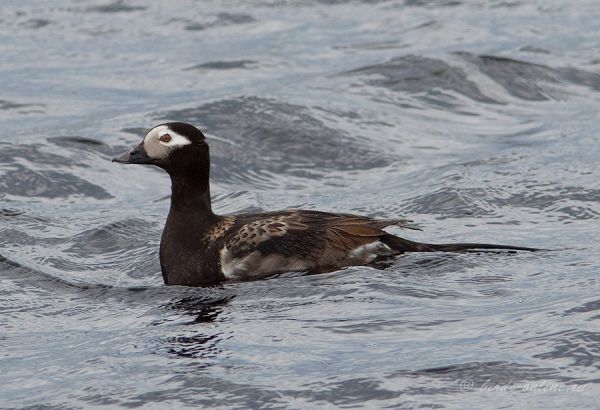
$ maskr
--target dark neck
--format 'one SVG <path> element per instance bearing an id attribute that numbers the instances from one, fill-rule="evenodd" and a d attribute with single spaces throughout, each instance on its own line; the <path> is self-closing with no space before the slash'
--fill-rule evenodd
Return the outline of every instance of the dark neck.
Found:
<path id="1" fill-rule="evenodd" d="M 171 203 L 171 212 L 192 212 L 198 215 L 206 214 L 212 216 L 214 215 L 211 206 L 211 200 L 208 175 L 192 175 L 188 174 L 184 175 L 177 175 L 171 175 L 172 190 Z"/>

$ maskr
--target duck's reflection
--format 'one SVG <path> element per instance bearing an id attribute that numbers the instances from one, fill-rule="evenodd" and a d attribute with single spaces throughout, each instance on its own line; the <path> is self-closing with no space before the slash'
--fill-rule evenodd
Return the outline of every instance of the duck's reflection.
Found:
<path id="1" fill-rule="evenodd" d="M 173 300 L 168 303 L 164 307 L 186 315 L 192 316 L 193 320 L 187 324 L 206 323 L 214 322 L 222 311 L 224 306 L 228 304 L 236 295 L 225 295 L 214 297 L 208 297 L 204 295 L 197 295 Z"/>
<path id="2" fill-rule="evenodd" d="M 166 353 L 182 358 L 209 359 L 219 355 L 222 351 L 219 345 L 223 338 L 223 331 L 217 326 L 212 325 L 218 318 L 235 295 L 230 294 L 218 296 L 194 295 L 174 299 L 162 306 L 192 319 L 188 321 L 180 322 L 174 331 L 178 334 L 168 336 L 161 341 L 166 345 Z"/>

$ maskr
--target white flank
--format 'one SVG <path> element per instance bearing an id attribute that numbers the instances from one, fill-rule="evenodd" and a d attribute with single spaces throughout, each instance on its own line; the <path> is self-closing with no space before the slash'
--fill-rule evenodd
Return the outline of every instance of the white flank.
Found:
<path id="1" fill-rule="evenodd" d="M 219 251 L 220 255 L 221 269 L 223 274 L 226 278 L 230 279 L 235 277 L 236 269 L 235 270 L 236 261 L 230 254 L 226 246 L 222 246 L 224 247 Z"/>
<path id="2" fill-rule="evenodd" d="M 221 270 L 224 276 L 230 280 L 244 280 L 260 278 L 279 273 L 289 271 L 300 271 L 312 268 L 314 264 L 298 258 L 287 258 L 282 255 L 271 255 L 265 256 L 259 251 L 255 251 L 241 258 L 233 258 L 225 245 L 220 252 Z"/>
<path id="3" fill-rule="evenodd" d="M 384 255 L 391 252 L 391 248 L 385 244 L 379 241 L 376 241 L 360 246 L 354 249 L 348 253 L 348 258 L 349 258 L 360 263 L 368 263 L 380 255 Z"/>

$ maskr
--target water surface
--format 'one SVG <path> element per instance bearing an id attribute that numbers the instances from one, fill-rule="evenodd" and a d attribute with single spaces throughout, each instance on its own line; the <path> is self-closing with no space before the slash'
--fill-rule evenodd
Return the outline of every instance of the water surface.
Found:
<path id="1" fill-rule="evenodd" d="M 287 408 L 392 407 L 423 408 L 596 408 L 600 357 L 599 307 L 600 155 L 598 115 L 600 111 L 600 10 L 595 2 L 527 1 L 173 1 L 153 4 L 140 1 L 5 1 L 0 12 L 1 88 L 0 101 L 0 408 L 148 407 Z M 110 156 L 138 142 L 149 127 L 167 120 L 188 120 L 206 131 L 211 147 L 213 208 L 220 213 L 300 207 L 416 220 L 424 232 L 398 232 L 413 240 L 437 242 L 479 241 L 548 248 L 535 254 L 408 254 L 383 267 L 355 267 L 316 276 L 283 275 L 273 279 L 205 289 L 162 286 L 157 249 L 169 202 L 169 178 L 157 169 L 111 164 Z"/>

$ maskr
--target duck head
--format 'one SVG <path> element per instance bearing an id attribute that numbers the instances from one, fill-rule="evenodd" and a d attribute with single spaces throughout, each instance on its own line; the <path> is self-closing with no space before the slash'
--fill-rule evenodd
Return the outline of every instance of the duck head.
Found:
<path id="1" fill-rule="evenodd" d="M 164 169 L 172 176 L 189 173 L 197 174 L 200 170 L 208 174 L 210 165 L 208 144 L 202 132 L 193 125 L 182 122 L 170 122 L 155 126 L 149 131 L 138 145 L 113 158 L 113 162 L 128 164 L 148 164 L 157 166 Z"/>

